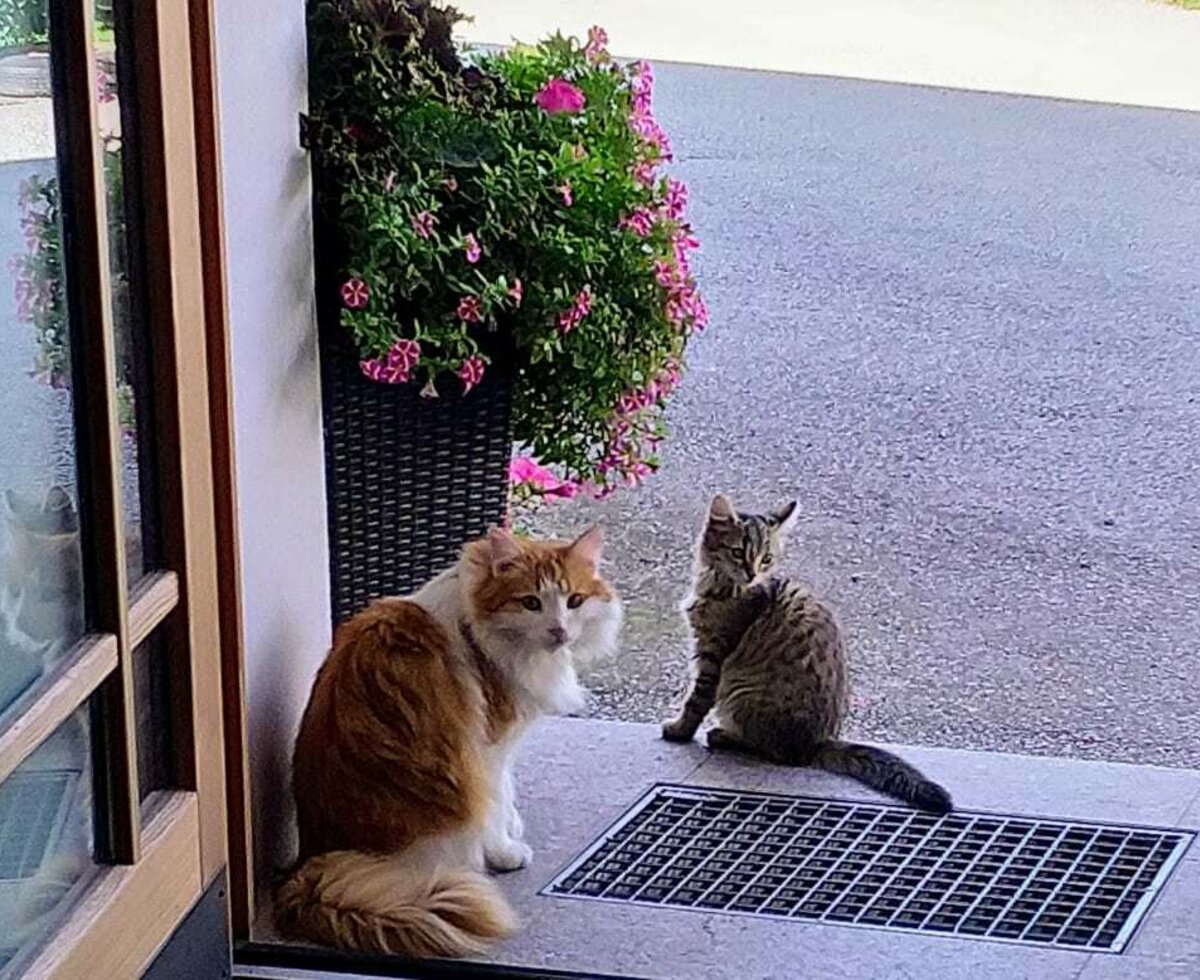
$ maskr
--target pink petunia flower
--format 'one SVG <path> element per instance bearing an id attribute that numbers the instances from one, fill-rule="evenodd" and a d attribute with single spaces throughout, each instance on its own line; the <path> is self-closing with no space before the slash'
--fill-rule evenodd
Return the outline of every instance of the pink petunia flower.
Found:
<path id="1" fill-rule="evenodd" d="M 351 278 L 340 287 L 340 296 L 345 306 L 350 309 L 360 309 L 365 307 L 369 301 L 370 291 L 366 282 L 360 278 Z"/>
<path id="2" fill-rule="evenodd" d="M 662 286 L 667 289 L 672 289 L 676 288 L 678 284 L 679 272 L 678 268 L 673 263 L 663 260 L 655 260 L 653 265 L 656 281 Z"/>
<path id="3" fill-rule="evenodd" d="M 636 182 L 646 187 L 652 186 L 654 182 L 654 170 L 657 162 L 653 160 L 641 160 L 633 167 L 633 176 Z"/>
<path id="4" fill-rule="evenodd" d="M 523 298 L 523 285 L 520 278 L 514 278 L 513 282 L 507 292 L 507 294 L 513 302 L 515 306 L 520 306 Z"/>
<path id="5" fill-rule="evenodd" d="M 591 61 L 596 62 L 606 60 L 608 56 L 606 49 L 609 39 L 608 35 L 604 28 L 597 25 L 589 28 L 587 44 L 584 49 L 585 56 Z"/>
<path id="6" fill-rule="evenodd" d="M 549 496 L 555 496 L 569 499 L 577 495 L 581 489 L 581 485 L 573 481 L 561 479 L 550 470 L 539 463 L 531 456 L 517 456 L 510 461 L 509 480 L 512 485 L 525 486 Z"/>
<path id="7" fill-rule="evenodd" d="M 464 382 L 464 394 L 468 392 L 482 381 L 485 370 L 485 363 L 482 358 L 476 355 L 470 357 L 463 361 L 458 373 L 459 378 Z"/>
<path id="8" fill-rule="evenodd" d="M 573 192 L 570 183 L 566 183 L 557 188 L 562 198 L 565 207 L 571 207 L 573 203 Z"/>
<path id="9" fill-rule="evenodd" d="M 654 215 L 647 208 L 639 208 L 621 222 L 621 226 L 630 230 L 640 237 L 646 237 L 651 234 L 654 223 Z"/>
<path id="10" fill-rule="evenodd" d="M 437 221 L 436 217 L 428 210 L 424 210 L 413 217 L 412 222 L 413 229 L 417 235 L 423 239 L 430 239 Z"/>
<path id="11" fill-rule="evenodd" d="M 662 161 L 668 161 L 672 159 L 671 145 L 668 136 L 661 126 L 650 114 L 648 110 L 642 112 L 636 111 L 629 117 L 629 124 L 632 131 L 641 138 L 644 142 L 654 153 L 657 160 Z"/>
<path id="12" fill-rule="evenodd" d="M 116 101 L 116 80 L 114 76 L 106 70 L 98 67 L 96 71 L 97 93 L 98 100 L 100 104 L 109 104 Z"/>
<path id="13" fill-rule="evenodd" d="M 677 220 L 682 217 L 686 209 L 688 192 L 685 183 L 675 178 L 669 178 L 667 182 L 667 190 L 664 202 L 664 209 L 667 217 L 672 220 Z"/>
<path id="14" fill-rule="evenodd" d="M 640 61 L 630 65 L 630 71 L 632 75 L 631 83 L 635 97 L 647 100 L 651 97 L 654 79 L 653 68 L 650 62 Z"/>
<path id="15" fill-rule="evenodd" d="M 578 495 L 583 489 L 584 484 L 569 480 L 565 480 L 560 482 L 558 486 L 550 490 L 546 491 L 548 495 L 567 499 L 571 499 Z"/>
<path id="16" fill-rule="evenodd" d="M 389 350 L 387 358 L 387 366 L 393 373 L 393 381 L 407 381 L 413 368 L 415 368 L 420 359 L 421 349 L 417 341 L 409 339 L 400 339 L 395 342 Z"/>
<path id="17" fill-rule="evenodd" d="M 534 102 L 547 113 L 551 115 L 576 113 L 582 110 L 586 102 L 584 94 L 579 88 L 562 78 L 549 80 L 534 97 Z"/>
<path id="18" fill-rule="evenodd" d="M 372 380 L 387 383 L 402 383 L 410 380 L 412 371 L 419 361 L 421 352 L 419 343 L 415 340 L 401 339 L 395 342 L 389 350 L 385 358 L 371 358 L 360 361 L 360 369 L 364 375 Z"/>
<path id="19" fill-rule="evenodd" d="M 469 232 L 464 239 L 464 251 L 467 262 L 471 264 L 476 264 L 480 259 L 482 255 L 482 250 L 475 235 Z"/>
<path id="20" fill-rule="evenodd" d="M 700 248 L 700 243 L 691 233 L 690 228 L 683 226 L 676 233 L 672 239 L 672 245 L 677 265 L 686 271 L 688 262 L 687 251 Z"/>
<path id="21" fill-rule="evenodd" d="M 540 489 L 555 485 L 558 481 L 554 473 L 539 463 L 531 456 L 517 456 L 510 461 L 509 476 L 510 482 L 520 484 L 530 484 Z"/>
<path id="22" fill-rule="evenodd" d="M 465 296 L 461 298 L 456 311 L 459 318 L 468 322 L 480 322 L 482 319 L 482 307 L 479 297 L 473 296 Z"/>
<path id="23" fill-rule="evenodd" d="M 590 312 L 593 297 L 590 286 L 585 285 L 576 296 L 570 308 L 558 315 L 558 328 L 563 334 L 568 333 L 576 327 Z"/>

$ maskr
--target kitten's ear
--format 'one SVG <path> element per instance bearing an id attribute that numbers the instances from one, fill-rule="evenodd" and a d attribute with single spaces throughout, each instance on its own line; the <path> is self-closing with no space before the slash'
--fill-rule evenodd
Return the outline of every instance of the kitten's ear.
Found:
<path id="1" fill-rule="evenodd" d="M 594 525 L 589 528 L 570 545 L 568 550 L 581 559 L 594 567 L 598 564 L 603 548 L 603 531 L 599 525 Z"/>
<path id="2" fill-rule="evenodd" d="M 730 498 L 723 493 L 719 493 L 711 500 L 708 517 L 710 522 L 735 522 L 737 518 L 736 511 Z"/>
<path id="3" fill-rule="evenodd" d="M 490 547 L 490 556 L 493 569 L 500 569 L 516 560 L 520 555 L 520 546 L 512 532 L 503 528 L 492 528 L 487 535 Z"/>
<path id="4" fill-rule="evenodd" d="M 785 532 L 789 530 L 795 518 L 798 504 L 797 501 L 792 501 L 770 514 L 768 519 L 771 524 L 781 532 Z"/>

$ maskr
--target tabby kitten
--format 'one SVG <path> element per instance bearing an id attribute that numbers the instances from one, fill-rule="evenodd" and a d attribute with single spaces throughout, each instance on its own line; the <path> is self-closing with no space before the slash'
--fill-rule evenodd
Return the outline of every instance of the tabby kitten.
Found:
<path id="1" fill-rule="evenodd" d="M 467 956 L 515 928 L 514 917 L 499 891 L 482 870 L 509 871 L 524 867 L 532 857 L 515 804 L 512 762 L 522 732 L 541 714 L 578 712 L 585 702 L 572 660 L 614 650 L 622 612 L 618 596 L 597 569 L 603 540 L 595 527 L 571 543 L 522 539 L 500 529 L 466 546 L 459 562 L 410 597 L 379 600 L 338 628 L 332 651 L 317 675 L 294 748 L 293 776 L 300 840 L 299 859 L 275 896 L 278 922 L 285 933 L 349 949 L 417 956 Z"/>
<path id="2" fill-rule="evenodd" d="M 952 810 L 951 795 L 903 760 L 881 749 L 837 739 L 849 707 L 848 665 L 840 633 L 832 612 L 803 586 L 769 571 L 778 560 L 797 507 L 794 502 L 767 516 L 739 513 L 725 494 L 714 497 L 699 544 L 695 582 L 683 608 L 695 641 L 693 682 L 680 716 L 662 726 L 664 739 L 688 742 L 715 703 L 720 726 L 707 733 L 709 747 L 746 750 L 783 764 L 813 766 L 855 778 L 875 789 L 937 814 Z"/>

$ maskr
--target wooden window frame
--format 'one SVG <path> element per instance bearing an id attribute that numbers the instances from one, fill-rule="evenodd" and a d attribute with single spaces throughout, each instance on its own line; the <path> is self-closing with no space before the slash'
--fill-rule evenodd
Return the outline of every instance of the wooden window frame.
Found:
<path id="1" fill-rule="evenodd" d="M 146 320 L 152 357 L 154 472 L 160 531 L 158 565 L 128 589 L 121 496 L 121 468 L 104 184 L 96 112 L 92 0 L 61 0 L 55 46 L 57 144 L 63 148 L 71 323 L 80 383 L 75 387 L 85 573 L 92 630 L 53 672 L 22 697 L 0 730 L 0 779 L 9 774 L 79 706 L 93 703 L 98 869 L 88 877 L 77 901 L 24 970 L 36 977 L 135 976 L 144 969 L 209 883 L 227 866 L 229 827 L 238 859 L 230 869 L 235 910 L 249 858 L 241 693 L 241 623 L 216 115 L 211 0 L 141 0 L 122 40 L 134 48 L 140 210 L 145 229 Z M 139 656 L 170 656 L 173 769 L 179 788 L 139 798 L 133 671 L 134 652 L 152 636 L 168 638 L 162 649 L 147 645 Z M 226 764 L 233 775 L 234 816 L 226 820 Z"/>

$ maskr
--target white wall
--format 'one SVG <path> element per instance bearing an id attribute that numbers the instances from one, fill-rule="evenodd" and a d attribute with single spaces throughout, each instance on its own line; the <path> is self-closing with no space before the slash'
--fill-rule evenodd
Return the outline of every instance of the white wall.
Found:
<path id="1" fill-rule="evenodd" d="M 291 744 L 313 675 L 330 642 L 328 562 L 318 368 L 313 300 L 310 187 L 307 157 L 298 146 L 298 116 L 307 105 L 304 0 L 215 0 L 215 11 L 236 444 L 236 472 L 239 497 L 248 715 L 257 875 L 293 858 L 291 834 L 280 830 L 290 824 L 291 798 L 286 784 Z"/>

